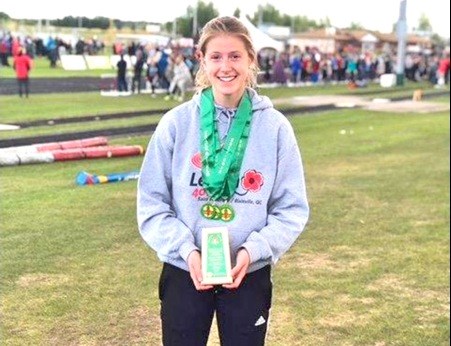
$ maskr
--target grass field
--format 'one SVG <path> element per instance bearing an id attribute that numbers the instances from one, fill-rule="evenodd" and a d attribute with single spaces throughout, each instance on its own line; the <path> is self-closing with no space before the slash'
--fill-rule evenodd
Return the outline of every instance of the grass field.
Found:
<path id="1" fill-rule="evenodd" d="M 448 345 L 450 337 L 450 249 L 449 226 L 450 134 L 449 112 L 426 114 L 396 114 L 348 109 L 289 117 L 298 138 L 305 166 L 308 192 L 312 213 L 306 230 L 286 255 L 276 266 L 273 273 L 274 297 L 267 345 L 272 346 L 310 345 Z M 136 181 L 77 188 L 74 181 L 76 173 L 83 170 L 98 174 L 139 169 L 143 157 L 82 161 L 0 168 L 0 242 L 1 344 L 9 345 L 160 345 L 159 306 L 157 288 L 161 264 L 140 238 L 135 219 Z M 95 94 L 36 95 L 22 103 L 11 96 L 0 96 L 3 116 L 10 122 L 144 109 L 160 109 L 165 102 L 144 95 L 114 100 L 101 98 Z M 346 93 L 346 88 L 265 89 L 272 98 L 327 93 Z M 148 145 L 149 136 L 112 138 L 111 143 Z M 47 126 L 28 129 L 27 135 L 49 131 Z M 70 126 L 88 129 L 98 125 L 89 122 Z M 158 116 L 129 121 L 156 123 Z M 213 328 L 210 345 L 218 345 L 217 334 Z M 109 121 L 108 126 L 124 126 L 124 120 Z M 21 136 L 8 131 L 2 137 Z M 442 97 L 440 101 L 449 103 L 449 97 Z"/>
<path id="2" fill-rule="evenodd" d="M 114 68 L 103 70 L 104 69 L 98 70 L 70 71 L 66 71 L 61 67 L 61 63 L 58 61 L 56 68 L 50 68 L 50 60 L 46 57 L 35 57 L 33 60 L 33 64 L 32 69 L 30 72 L 30 78 L 41 78 L 45 77 L 52 78 L 79 77 L 99 77 L 103 74 L 110 74 L 115 72 Z M 15 78 L 14 70 L 11 68 L 0 66 L 0 78 Z M 10 56 L 9 62 L 12 67 L 13 60 Z"/>

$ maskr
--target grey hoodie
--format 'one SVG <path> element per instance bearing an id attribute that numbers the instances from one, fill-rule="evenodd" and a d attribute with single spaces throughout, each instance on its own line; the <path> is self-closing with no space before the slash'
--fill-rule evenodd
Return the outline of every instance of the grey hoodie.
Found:
<path id="1" fill-rule="evenodd" d="M 305 227 L 309 213 L 301 156 L 291 124 L 281 113 L 274 109 L 268 97 L 258 95 L 253 89 L 248 89 L 252 98 L 253 112 L 250 134 L 240 173 L 240 180 L 235 194 L 229 202 L 236 214 L 231 222 L 209 220 L 202 217 L 201 208 L 209 200 L 202 186 L 200 150 L 200 94 L 195 94 L 191 100 L 167 112 L 162 118 L 149 143 L 142 166 L 138 183 L 137 202 L 137 217 L 140 233 L 146 243 L 156 251 L 160 260 L 188 271 L 187 260 L 190 253 L 201 248 L 201 230 L 205 227 L 224 226 L 228 227 L 233 267 L 238 249 L 244 248 L 248 251 L 251 261 L 248 272 L 256 271 L 268 264 L 274 264 L 290 247 Z M 217 124 L 221 138 L 226 137 L 234 112 L 229 111 L 227 117 L 223 109 L 217 108 Z"/>

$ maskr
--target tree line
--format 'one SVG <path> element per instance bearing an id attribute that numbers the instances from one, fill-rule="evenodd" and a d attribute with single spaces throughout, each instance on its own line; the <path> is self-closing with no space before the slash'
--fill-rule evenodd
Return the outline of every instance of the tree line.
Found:
<path id="1" fill-rule="evenodd" d="M 170 22 L 162 23 L 162 26 L 165 31 L 186 37 L 190 37 L 196 34 L 197 28 L 200 28 L 213 18 L 218 16 L 219 12 L 214 6 L 213 2 L 209 2 L 199 1 L 196 8 L 192 6 L 188 6 L 185 14 Z M 261 21 L 275 25 L 282 26 L 287 26 L 291 28 L 293 32 L 303 32 L 313 28 L 321 28 L 330 25 L 330 21 L 327 19 L 317 22 L 304 16 L 291 16 L 282 13 L 272 5 L 267 4 L 258 8 L 250 19 L 256 26 Z M 94 18 L 67 16 L 60 19 L 48 20 L 50 25 L 58 27 L 69 27 L 94 28 L 106 30 L 113 27 L 119 30 L 126 28 L 134 30 L 144 30 L 148 22 L 140 21 L 123 21 L 119 19 L 112 19 L 105 17 L 96 17 Z M 39 20 L 29 19 L 14 19 L 4 12 L 0 12 L 0 21 L 16 20 L 28 25 L 37 25 Z M 236 9 L 233 16 L 239 16 L 241 10 Z M 197 19 L 196 24 L 194 22 L 195 15 Z M 48 21 L 43 18 L 42 21 Z"/>
<path id="2" fill-rule="evenodd" d="M 274 6 L 269 3 L 263 6 L 259 5 L 253 15 L 249 18 L 254 25 L 265 23 L 271 23 L 272 25 L 290 27 L 293 33 L 299 33 L 314 29 L 324 28 L 332 25 L 328 17 L 318 21 L 312 20 L 305 16 L 292 16 L 282 13 Z M 213 2 L 198 1 L 197 7 L 188 6 L 184 15 L 181 16 L 170 22 L 162 23 L 162 27 L 166 32 L 185 37 L 195 37 L 200 29 L 211 19 L 218 16 L 219 12 L 214 6 Z M 106 30 L 112 28 L 119 30 L 127 28 L 134 31 L 145 30 L 146 26 L 149 22 L 139 21 L 123 21 L 119 19 L 112 19 L 104 17 L 98 17 L 92 18 L 67 16 L 61 19 L 49 20 L 50 25 L 58 27 L 67 27 L 94 28 Z M 12 19 L 5 12 L 0 12 L 0 25 L 2 21 L 14 20 L 19 21 L 27 25 L 37 25 L 38 20 L 26 19 Z M 419 21 L 418 29 L 432 31 L 432 27 L 427 17 L 423 14 Z M 350 23 L 349 29 L 365 29 L 360 23 Z M 237 8 L 233 15 L 239 17 L 241 11 Z M 393 31 L 396 27 L 394 22 Z"/>

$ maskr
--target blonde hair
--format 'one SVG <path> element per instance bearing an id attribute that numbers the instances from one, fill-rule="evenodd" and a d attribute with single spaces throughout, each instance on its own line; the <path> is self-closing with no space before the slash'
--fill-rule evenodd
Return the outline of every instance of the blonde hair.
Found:
<path id="1" fill-rule="evenodd" d="M 225 16 L 212 19 L 203 27 L 197 49 L 197 58 L 199 59 L 205 57 L 207 46 L 211 39 L 221 35 L 231 35 L 241 39 L 245 46 L 247 52 L 251 61 L 251 64 L 246 82 L 246 86 L 253 88 L 257 85 L 257 75 L 259 70 L 257 62 L 257 54 L 253 45 L 249 32 L 243 23 L 234 17 Z M 198 71 L 196 72 L 195 83 L 197 90 L 202 90 L 211 86 L 211 84 L 204 69 L 202 62 L 200 62 Z"/>

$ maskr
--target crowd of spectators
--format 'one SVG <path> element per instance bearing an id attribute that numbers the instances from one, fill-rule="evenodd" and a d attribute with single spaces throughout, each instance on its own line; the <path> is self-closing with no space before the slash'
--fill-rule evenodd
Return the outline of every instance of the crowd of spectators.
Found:
<path id="1" fill-rule="evenodd" d="M 17 47 L 23 47 L 31 58 L 38 56 L 48 56 L 50 67 L 55 68 L 62 54 L 78 54 L 93 55 L 104 54 L 127 55 L 131 57 L 132 66 L 126 66 L 126 70 L 132 71 L 125 87 L 122 82 L 121 90 L 126 88 L 139 94 L 144 86 L 151 89 L 153 94 L 157 88 L 165 89 L 167 93 L 180 98 L 184 97 L 185 89 L 190 87 L 197 69 L 194 47 L 183 47 L 170 43 L 164 47 L 148 43 L 115 41 L 110 52 L 106 50 L 104 43 L 95 37 L 86 40 L 81 38 L 73 42 L 67 42 L 60 38 L 50 36 L 44 39 L 27 36 L 14 38 L 10 33 L 0 33 L 0 65 L 10 66 L 8 58 L 14 56 Z M 279 52 L 269 49 L 264 49 L 259 52 L 258 58 L 260 70 L 259 84 L 298 85 L 305 83 L 353 83 L 359 86 L 378 79 L 382 74 L 395 73 L 396 55 L 385 53 L 362 52 L 354 48 L 333 53 L 324 53 L 313 47 L 301 50 L 297 47 L 289 47 L 285 52 Z M 435 85 L 449 83 L 449 53 L 437 54 L 428 54 L 416 53 L 406 55 L 404 69 L 406 78 L 411 81 L 422 81 L 426 80 Z M 175 76 L 176 82 L 170 84 Z"/>
<path id="2" fill-rule="evenodd" d="M 335 54 L 325 54 L 314 48 L 306 48 L 303 52 L 296 46 L 284 52 L 277 52 L 273 50 L 266 49 L 259 52 L 258 59 L 260 70 L 258 81 L 260 85 L 266 84 L 291 86 L 296 85 L 332 83 L 347 83 L 356 87 L 366 86 L 369 82 L 377 82 L 382 74 L 395 74 L 396 54 L 375 54 L 370 52 L 362 53 L 357 50 L 336 52 Z M 162 88 L 172 92 L 175 83 L 171 83 L 175 76 L 179 80 L 176 67 L 180 61 L 184 62 L 190 73 L 192 81 L 197 70 L 197 62 L 194 56 L 194 49 L 175 46 L 167 47 L 156 47 L 152 45 L 132 45 L 114 53 L 119 54 L 126 54 L 137 57 L 135 65 L 129 67 L 134 69 L 131 85 L 132 91 L 139 93 L 141 81 L 146 80 L 148 86 L 152 88 L 153 95 L 155 88 Z M 449 53 L 433 55 L 416 53 L 407 55 L 405 63 L 405 76 L 407 80 L 414 82 L 428 81 L 433 85 L 449 83 Z M 181 93 L 184 94 L 183 87 Z"/>
<path id="3" fill-rule="evenodd" d="M 275 53 L 274 51 L 264 52 L 259 55 L 260 66 L 263 72 L 263 81 L 269 83 L 273 82 L 281 84 L 294 84 L 327 82 L 347 82 L 362 85 L 369 82 L 379 80 L 381 75 L 395 73 L 396 61 L 396 55 L 384 53 L 378 54 L 371 52 L 362 53 L 356 50 L 338 52 L 325 54 L 314 48 L 306 48 L 304 52 L 295 47 L 289 51 L 282 53 Z M 426 80 L 435 85 L 438 81 L 438 69 L 442 61 L 449 61 L 449 53 L 433 55 L 416 53 L 406 55 L 405 64 L 405 75 L 408 80 L 418 82 Z M 449 68 L 445 74 L 447 84 L 449 77 Z"/>
<path id="4" fill-rule="evenodd" d="M 130 91 L 134 93 L 140 93 L 144 86 L 151 91 L 151 95 L 155 97 L 157 89 L 163 89 L 166 94 L 166 99 L 174 98 L 180 101 L 184 99 L 187 90 L 192 87 L 194 78 L 198 65 L 194 55 L 194 49 L 191 47 L 182 47 L 178 45 L 172 45 L 169 47 L 163 47 L 153 44 L 136 44 L 133 42 L 128 46 L 120 43 L 113 45 L 113 54 L 122 56 L 120 60 L 117 64 L 117 87 L 119 91 Z M 126 68 L 132 70 L 125 87 L 123 81 Z M 126 62 L 123 58 L 124 54 L 130 56 L 131 66 L 127 66 Z"/>
<path id="5" fill-rule="evenodd" d="M 54 36 L 50 35 L 44 38 L 27 36 L 14 36 L 9 32 L 4 32 L 0 31 L 0 66 L 10 66 L 9 58 L 14 57 L 18 47 L 22 47 L 33 60 L 36 57 L 47 57 L 49 61 L 49 65 L 52 69 L 56 67 L 61 55 L 70 54 L 80 54 L 95 55 L 103 53 L 105 47 L 104 43 L 95 37 L 88 39 L 80 38 L 74 42 L 70 42 L 58 36 Z"/>

